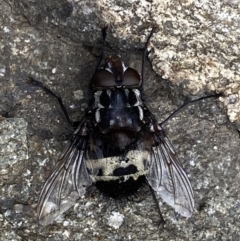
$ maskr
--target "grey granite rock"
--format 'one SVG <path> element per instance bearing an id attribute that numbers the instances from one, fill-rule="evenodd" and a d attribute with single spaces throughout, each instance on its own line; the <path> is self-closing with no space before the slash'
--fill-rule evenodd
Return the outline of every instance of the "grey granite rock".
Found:
<path id="1" fill-rule="evenodd" d="M 5 0 L 0 2 L 0 112 L 1 116 L 0 195 L 0 240 L 176 240 L 240 240 L 240 207 L 239 194 L 240 186 L 239 137 L 237 130 L 239 117 L 239 1 L 229 0 L 218 2 L 212 1 L 113 1 L 42 0 Z M 218 100 L 213 99 L 204 101 L 188 107 L 163 126 L 172 141 L 180 159 L 189 175 L 195 195 L 196 209 L 192 217 L 187 220 L 176 216 L 172 208 L 163 203 L 161 209 L 166 222 L 164 231 L 158 230 L 158 214 L 150 191 L 144 188 L 139 202 L 132 202 L 121 208 L 113 202 L 109 208 L 106 200 L 97 195 L 83 198 L 54 225 L 43 228 L 36 222 L 36 208 L 38 196 L 42 186 L 58 158 L 72 130 L 67 123 L 56 101 L 37 88 L 26 83 L 27 76 L 30 74 L 43 82 L 62 97 L 73 120 L 79 120 L 87 103 L 88 95 L 87 87 L 95 66 L 98 50 L 101 45 L 101 36 L 98 25 L 102 21 L 110 22 L 111 26 L 106 46 L 106 54 L 119 53 L 133 69 L 141 70 L 141 49 L 151 28 L 153 21 L 158 27 L 158 31 L 151 40 L 149 58 L 151 63 L 146 63 L 146 74 L 145 91 L 147 103 L 160 122 L 186 101 L 214 92 L 225 91 L 225 96 Z M 229 122 L 228 118 L 236 123 Z"/>

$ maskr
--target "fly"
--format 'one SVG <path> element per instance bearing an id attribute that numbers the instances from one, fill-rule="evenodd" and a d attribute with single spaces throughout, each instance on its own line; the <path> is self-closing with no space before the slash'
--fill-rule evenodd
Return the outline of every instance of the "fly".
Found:
<path id="1" fill-rule="evenodd" d="M 164 222 L 158 203 L 159 197 L 175 209 L 182 217 L 190 218 L 194 210 L 194 204 L 193 191 L 189 180 L 182 166 L 170 141 L 163 130 L 162 125 L 149 110 L 142 99 L 144 76 L 144 66 L 148 44 L 154 32 L 154 27 L 148 37 L 143 52 L 141 76 L 135 69 L 126 66 L 120 57 L 116 55 L 109 56 L 101 67 L 103 52 L 102 49 L 95 72 L 92 77 L 90 84 L 92 92 L 91 100 L 82 119 L 78 122 L 72 122 L 69 117 L 61 98 L 54 93 L 40 82 L 31 77 L 29 78 L 30 82 L 38 86 L 57 99 L 69 123 L 76 128 L 65 150 L 44 185 L 39 196 L 37 213 L 39 221 L 42 225 L 48 225 L 72 206 L 87 193 L 88 188 L 94 185 L 104 194 L 114 199 L 126 197 L 135 193 L 145 183 L 149 186 L 155 198 L 162 224 Z M 105 40 L 107 27 L 103 27 L 102 32 L 104 42 Z M 179 107 L 170 117 L 178 112 L 183 107 Z M 192 102 L 211 97 L 214 96 L 206 96 Z M 216 93 L 215 97 L 220 96 Z"/>

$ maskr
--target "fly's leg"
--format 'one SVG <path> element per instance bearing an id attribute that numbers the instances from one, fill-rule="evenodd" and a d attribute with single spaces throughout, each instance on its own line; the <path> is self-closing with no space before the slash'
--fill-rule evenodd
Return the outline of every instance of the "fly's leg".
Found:
<path id="1" fill-rule="evenodd" d="M 106 23 L 100 23 L 101 30 L 102 34 L 103 43 L 100 51 L 97 63 L 95 69 L 94 73 L 99 69 L 102 59 L 103 59 L 104 47 L 107 34 L 108 24 Z"/>
<path id="2" fill-rule="evenodd" d="M 170 115 L 170 116 L 166 118 L 163 122 L 159 123 L 161 125 L 165 124 L 165 123 L 181 111 L 186 107 L 197 102 L 201 101 L 205 99 L 212 98 L 218 98 L 224 95 L 222 94 L 224 93 L 221 93 L 217 94 L 206 96 L 193 100 L 190 101 L 186 103 L 181 106 L 171 114 Z"/>
<path id="3" fill-rule="evenodd" d="M 156 29 L 156 27 L 153 27 L 148 37 L 143 50 L 142 62 L 142 66 L 141 73 L 142 79 L 141 86 L 143 85 L 144 79 L 144 71 L 146 59 L 147 52 L 147 48 L 151 38 Z M 108 24 L 104 23 L 101 23 L 102 36 L 103 40 L 103 44 L 101 49 L 100 52 L 98 60 L 94 73 L 98 70 L 103 57 L 103 54 L 104 46 L 107 34 Z"/>
<path id="4" fill-rule="evenodd" d="M 153 27 L 148 37 L 143 50 L 142 62 L 141 75 L 142 79 L 141 84 L 141 88 L 143 85 L 144 81 L 144 77 L 145 71 L 144 73 L 146 58 L 147 52 L 147 48 L 149 44 L 151 38 L 156 29 L 156 27 Z"/>
<path id="5" fill-rule="evenodd" d="M 160 218 L 158 227 L 160 228 L 158 229 L 163 229 L 164 227 L 165 221 L 162 215 L 160 208 L 159 203 L 156 196 L 154 191 L 152 187 L 150 187 L 152 186 L 148 184 L 149 187 L 153 197 L 155 204 L 156 204 L 158 213 Z"/>
<path id="6" fill-rule="evenodd" d="M 62 101 L 61 97 L 57 95 L 48 88 L 47 87 L 43 85 L 43 83 L 37 80 L 30 76 L 29 75 L 28 83 L 31 84 L 35 85 L 41 88 L 47 93 L 55 98 L 58 102 L 69 124 L 73 127 L 77 127 L 80 122 L 79 121 L 75 122 L 72 121 L 69 116 L 67 110 Z M 105 23 L 101 23 L 102 36 L 103 40 L 103 44 L 101 49 L 100 52 L 96 67 L 94 73 L 98 70 L 99 67 L 103 57 L 103 53 L 105 41 L 107 33 L 108 25 Z"/>
<path id="7" fill-rule="evenodd" d="M 46 93 L 52 96 L 56 99 L 57 99 L 58 102 L 68 122 L 72 127 L 77 127 L 79 123 L 79 121 L 77 122 L 73 122 L 70 118 L 68 114 L 67 110 L 62 101 L 62 99 L 61 97 L 57 95 L 48 88 L 41 82 L 37 80 L 30 76 L 29 75 L 28 82 L 30 84 L 32 84 L 37 86 L 44 90 Z"/>

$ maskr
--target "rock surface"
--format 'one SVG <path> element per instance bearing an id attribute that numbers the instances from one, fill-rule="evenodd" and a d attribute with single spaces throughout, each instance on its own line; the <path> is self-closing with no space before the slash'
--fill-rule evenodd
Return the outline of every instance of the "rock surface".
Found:
<path id="1" fill-rule="evenodd" d="M 239 61 L 239 1 L 229 0 L 219 2 L 211 1 L 146 1 L 105 1 L 53 0 L 49 1 L 25 0 L 5 0 L 0 2 L 0 97 L 1 133 L 0 160 L 1 164 L 0 179 L 0 240 L 176 240 L 240 240 L 239 222 L 240 212 L 239 192 L 240 188 L 239 140 L 238 132 L 240 116 L 239 99 L 240 88 Z M 111 222 L 112 212 L 111 208 L 106 208 L 106 201 L 97 196 L 84 198 L 65 214 L 64 219 L 45 228 L 39 226 L 36 220 L 36 208 L 38 196 L 42 185 L 50 173 L 65 143 L 72 131 L 65 119 L 56 101 L 37 88 L 26 83 L 29 74 L 42 81 L 54 91 L 60 93 L 73 120 L 79 120 L 87 104 L 88 94 L 87 87 L 95 66 L 99 48 L 101 44 L 101 35 L 98 25 L 103 21 L 112 23 L 106 45 L 106 55 L 113 53 L 121 54 L 130 66 L 141 72 L 141 50 L 153 23 L 159 28 L 151 40 L 149 57 L 151 64 L 147 61 L 146 68 L 145 92 L 147 103 L 160 122 L 186 101 L 214 92 L 224 91 L 224 96 L 218 100 L 213 99 L 200 102 L 185 109 L 163 126 L 174 145 L 180 159 L 189 175 L 195 195 L 196 209 L 192 217 L 187 220 L 176 216 L 168 205 L 162 204 L 161 209 L 166 222 L 164 231 L 158 230 L 158 214 L 149 190 L 142 189 L 141 202 L 134 202 L 116 210 L 123 221 L 117 230 Z"/>

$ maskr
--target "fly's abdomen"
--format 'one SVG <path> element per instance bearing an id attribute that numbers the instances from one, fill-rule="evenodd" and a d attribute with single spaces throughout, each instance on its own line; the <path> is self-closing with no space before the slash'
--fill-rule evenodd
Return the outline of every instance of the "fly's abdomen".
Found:
<path id="1" fill-rule="evenodd" d="M 131 150 L 123 154 L 119 155 L 115 155 L 107 157 L 102 154 L 102 156 L 99 155 L 97 159 L 91 158 L 92 154 L 90 149 L 87 154 L 89 158 L 87 162 L 86 161 L 88 171 L 92 180 L 95 184 L 97 188 L 107 195 L 113 198 L 125 197 L 131 195 L 137 191 L 142 185 L 145 180 L 145 176 L 148 172 L 149 162 L 150 155 L 148 150 L 142 150 L 139 145 L 140 150 Z M 98 155 L 100 150 L 98 148 Z"/>

